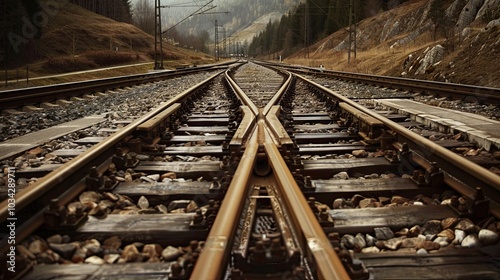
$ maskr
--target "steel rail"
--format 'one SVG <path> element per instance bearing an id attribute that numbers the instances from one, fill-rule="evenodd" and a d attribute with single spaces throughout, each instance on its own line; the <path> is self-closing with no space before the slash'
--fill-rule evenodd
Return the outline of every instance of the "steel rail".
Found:
<path id="1" fill-rule="evenodd" d="M 441 169 L 472 188 L 481 187 L 485 195 L 499 204 L 500 202 L 500 181 L 499 176 L 488 170 L 472 162 L 424 137 L 420 136 L 377 113 L 362 106 L 351 100 L 336 93 L 331 90 L 301 76 L 297 74 L 297 77 L 339 100 L 345 102 L 359 110 L 364 112 L 381 121 L 390 129 L 394 131 L 397 135 L 398 141 L 402 143 L 408 143 L 410 149 L 428 159 L 427 160 L 436 162 Z"/>
<path id="2" fill-rule="evenodd" d="M 259 114 L 259 109 L 243 91 L 239 86 L 231 77 L 230 72 L 234 69 L 229 69 L 225 71 L 225 73 L 226 79 L 233 90 L 237 95 L 238 97 L 242 102 L 244 104 L 249 107 L 253 114 L 256 116 Z"/>
<path id="3" fill-rule="evenodd" d="M 412 92 L 429 92 L 444 97 L 459 96 L 464 99 L 471 102 L 478 102 L 482 104 L 489 104 L 500 105 L 500 88 L 487 87 L 461 84 L 422 80 L 396 77 L 372 75 L 366 74 L 327 70 L 320 71 L 318 68 L 269 63 L 264 63 L 283 68 L 297 70 L 307 74 L 311 74 L 330 77 L 338 79 L 379 86 L 396 89 L 405 90 Z"/>
<path id="4" fill-rule="evenodd" d="M 226 269 L 229 258 L 231 252 L 237 224 L 242 211 L 242 207 L 248 191 L 247 186 L 250 180 L 257 157 L 258 148 L 256 127 L 255 126 L 252 135 L 241 158 L 240 162 L 231 182 L 208 236 L 205 244 L 192 273 L 191 279 L 221 279 Z"/>
<path id="5" fill-rule="evenodd" d="M 58 186 L 68 187 L 70 181 L 81 180 L 81 172 L 76 172 L 83 169 L 85 173 L 88 173 L 89 168 L 101 164 L 103 160 L 95 160 L 101 158 L 101 155 L 111 156 L 114 152 L 114 146 L 133 132 L 137 126 L 153 117 L 174 104 L 180 102 L 194 91 L 198 90 L 217 77 L 221 73 L 218 73 L 179 94 L 173 98 L 162 104 L 144 116 L 134 121 L 106 139 L 70 161 L 69 163 L 64 165 L 45 176 L 34 184 L 20 191 L 16 196 L 16 210 L 25 208 L 43 196 L 45 201 L 56 198 L 61 194 L 61 190 L 53 191 Z M 0 219 L 4 224 L 9 216 L 8 201 L 2 201 L 0 204 Z M 20 241 L 27 237 L 32 231 L 25 230 L 17 232 L 16 240 Z M 3 240 L 0 244 L 0 253 L 6 252 L 8 246 L 7 241 Z M 30 223 L 41 225 L 43 218 L 40 218 L 43 213 L 39 213 L 39 217 L 36 220 L 30 219 Z M 79 192 L 73 191 L 71 200 L 77 196 Z M 51 197 L 46 197 L 49 192 Z"/>
<path id="6" fill-rule="evenodd" d="M 314 257 L 321 279 L 350 279 L 340 259 L 335 252 L 330 242 L 316 218 L 306 200 L 302 192 L 297 184 L 275 144 L 270 140 L 271 137 L 267 131 L 266 140 L 264 144 L 265 150 L 283 196 L 284 201 L 287 206 L 287 210 L 291 212 L 292 219 L 297 223 L 302 233 L 302 243 L 307 245 L 307 249 Z"/>
<path id="7" fill-rule="evenodd" d="M 287 91 L 291 84 L 292 78 L 293 77 L 291 73 L 287 71 L 285 73 L 288 77 L 284 83 L 276 93 L 273 97 L 266 105 L 263 110 L 263 114 L 266 115 L 268 114 L 272 107 L 272 106 L 276 105 L 286 91 Z"/>
<path id="8" fill-rule="evenodd" d="M 214 70 L 228 67 L 231 62 L 226 62 L 219 64 L 209 65 L 186 69 L 170 70 L 158 72 L 139 74 L 92 80 L 59 84 L 46 86 L 17 89 L 5 91 L 0 91 L 0 109 L 4 109 L 22 105 L 34 104 L 59 98 L 66 98 L 76 96 L 80 96 L 84 93 L 93 92 L 128 86 L 157 81 L 167 78 L 213 69 Z"/>

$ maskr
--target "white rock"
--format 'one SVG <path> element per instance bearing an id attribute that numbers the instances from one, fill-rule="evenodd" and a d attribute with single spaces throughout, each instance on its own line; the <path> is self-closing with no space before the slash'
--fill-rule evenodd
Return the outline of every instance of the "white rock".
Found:
<path id="1" fill-rule="evenodd" d="M 466 236 L 461 243 L 461 246 L 464 247 L 472 248 L 476 248 L 481 246 L 478 236 L 475 234 L 471 234 L 467 236 Z"/>
<path id="2" fill-rule="evenodd" d="M 465 231 L 457 229 L 456 228 L 454 232 L 455 234 L 455 238 L 452 243 L 457 245 L 462 243 L 462 242 L 466 236 L 466 235 Z"/>
<path id="3" fill-rule="evenodd" d="M 166 261 L 173 261 L 177 259 L 182 253 L 180 250 L 172 246 L 167 246 L 162 252 L 162 258 Z"/>
<path id="4" fill-rule="evenodd" d="M 362 249 L 361 252 L 364 253 L 379 253 L 380 251 L 380 249 L 374 246 L 370 246 L 372 247 L 367 247 Z"/>
<path id="5" fill-rule="evenodd" d="M 140 209 L 148 209 L 149 207 L 149 202 L 146 197 L 142 196 L 141 196 L 138 201 L 138 203 L 137 203 Z"/>
<path id="6" fill-rule="evenodd" d="M 416 255 L 427 255 L 429 254 L 425 249 L 421 248 L 422 249 L 418 249 L 416 253 L 418 254 Z"/>
<path id="7" fill-rule="evenodd" d="M 150 174 L 152 175 L 148 175 L 147 177 L 155 181 L 159 181 L 160 177 L 160 174 Z"/>
<path id="8" fill-rule="evenodd" d="M 92 256 L 85 259 L 85 263 L 90 264 L 99 265 L 101 265 L 107 262 L 103 259 L 97 256 Z"/>
<path id="9" fill-rule="evenodd" d="M 349 179 L 349 176 L 347 172 L 341 172 L 336 174 L 333 176 L 333 180 L 334 179 L 346 180 Z"/>
<path id="10" fill-rule="evenodd" d="M 441 247 L 444 247 L 449 245 L 448 240 L 447 242 L 447 237 L 438 237 L 433 240 L 433 241 L 439 243 Z"/>

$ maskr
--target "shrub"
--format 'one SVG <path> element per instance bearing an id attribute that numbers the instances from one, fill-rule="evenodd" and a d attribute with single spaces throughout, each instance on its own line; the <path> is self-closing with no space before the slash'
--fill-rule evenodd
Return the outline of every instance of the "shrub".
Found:
<path id="1" fill-rule="evenodd" d="M 136 55 L 129 53 L 124 52 L 106 51 L 93 51 L 91 52 L 87 52 L 83 54 L 84 57 L 93 62 L 99 66 L 108 66 L 127 63 L 132 62 L 136 59 Z"/>
<path id="2" fill-rule="evenodd" d="M 84 57 L 77 56 L 79 57 L 69 57 L 51 58 L 44 63 L 43 66 L 44 69 L 50 72 L 57 73 L 63 73 L 76 71 L 80 71 L 92 69 L 98 67 L 98 65 Z"/>

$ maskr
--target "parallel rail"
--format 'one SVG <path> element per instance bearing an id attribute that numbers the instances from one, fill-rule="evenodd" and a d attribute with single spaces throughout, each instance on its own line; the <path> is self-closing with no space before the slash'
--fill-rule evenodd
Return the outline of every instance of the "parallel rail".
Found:
<path id="1" fill-rule="evenodd" d="M 407 143 L 409 148 L 427 160 L 421 160 L 418 162 L 427 167 L 429 166 L 429 162 L 435 162 L 448 174 L 453 174 L 453 178 L 448 177 L 449 183 L 459 181 L 471 187 L 467 188 L 460 184 L 454 183 L 457 187 L 457 191 L 463 195 L 468 197 L 472 200 L 475 193 L 475 188 L 478 187 L 482 188 L 485 194 L 493 200 L 492 211 L 497 217 L 500 217 L 500 181 L 498 175 L 472 162 L 466 160 L 455 153 L 441 146 L 430 140 L 420 136 L 376 113 L 360 105 L 355 102 L 320 85 L 297 74 L 298 78 L 305 81 L 321 91 L 326 93 L 334 98 L 351 106 L 384 123 L 384 126 L 394 132 L 399 143 Z"/>
<path id="2" fill-rule="evenodd" d="M 311 74 L 364 84 L 414 92 L 424 93 L 441 97 L 464 100 L 468 102 L 476 102 L 480 104 L 487 104 L 500 105 L 500 88 L 485 87 L 461 84 L 449 83 L 414 79 L 394 77 L 373 75 L 358 73 L 347 72 L 327 70 L 322 70 L 312 67 L 297 66 L 281 64 L 274 64 L 262 63 L 278 67 L 288 69 L 293 72 L 307 74 Z"/>
<path id="3" fill-rule="evenodd" d="M 0 110 L 44 102 L 52 101 L 58 99 L 67 99 L 71 97 L 77 97 L 87 93 L 91 93 L 106 90 L 130 86 L 162 80 L 167 78 L 171 78 L 201 71 L 223 69 L 228 67 L 232 62 L 226 62 L 215 65 L 209 65 L 192 68 L 174 70 L 132 75 L 101 79 L 59 84 L 47 86 L 25 88 L 5 91 L 0 91 Z"/>

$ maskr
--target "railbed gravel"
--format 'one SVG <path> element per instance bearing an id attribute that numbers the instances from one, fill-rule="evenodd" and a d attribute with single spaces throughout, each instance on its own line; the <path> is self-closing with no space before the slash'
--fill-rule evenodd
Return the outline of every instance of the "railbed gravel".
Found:
<path id="1" fill-rule="evenodd" d="M 112 92 L 106 91 L 107 95 L 81 101 L 74 102 L 65 106 L 52 109 L 46 109 L 42 111 L 11 115 L 4 114 L 0 115 L 0 141 L 4 141 L 66 122 L 92 115 L 105 114 L 109 120 L 132 119 L 142 115 L 146 112 L 157 106 L 162 102 L 166 101 L 194 85 L 210 77 L 215 72 L 203 72 L 182 77 L 178 77 L 158 82 L 141 85 Z"/>
<path id="2" fill-rule="evenodd" d="M 363 98 L 370 99 L 393 98 L 411 98 L 415 101 L 434 106 L 482 115 L 495 120 L 500 120 L 500 107 L 493 105 L 484 105 L 477 103 L 458 100 L 449 100 L 446 98 L 438 98 L 431 96 L 420 94 L 409 93 L 407 92 L 355 83 L 308 75 L 306 77 L 332 90 L 337 91 L 341 94 L 349 98 Z"/>

